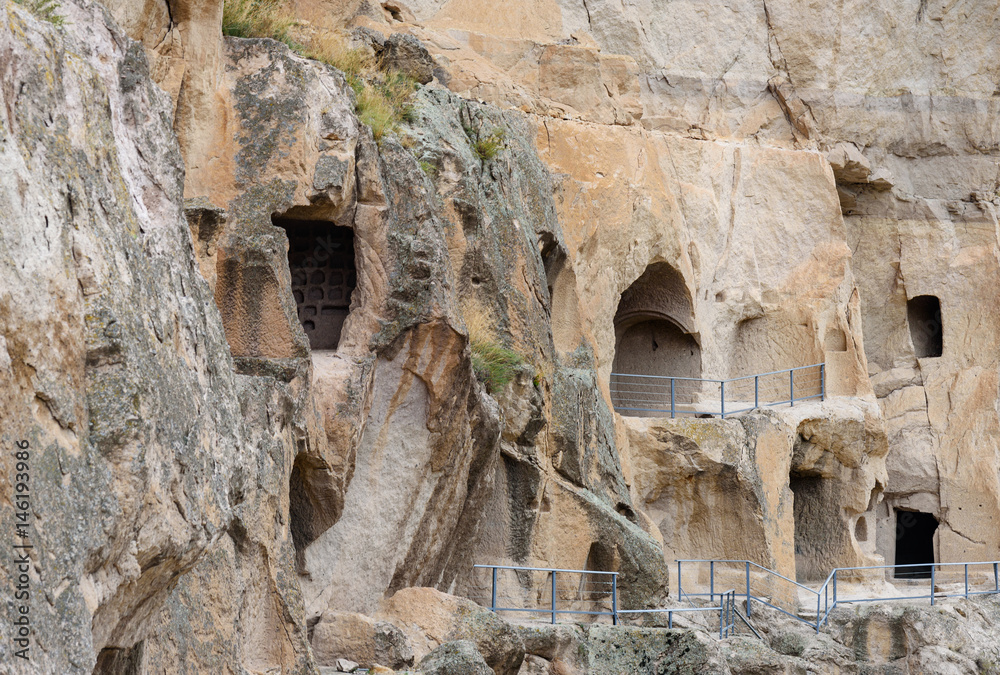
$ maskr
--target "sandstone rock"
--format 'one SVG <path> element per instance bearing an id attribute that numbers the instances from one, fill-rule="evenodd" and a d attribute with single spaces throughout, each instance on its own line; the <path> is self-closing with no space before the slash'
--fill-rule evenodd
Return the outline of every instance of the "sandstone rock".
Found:
<path id="1" fill-rule="evenodd" d="M 524 642 L 512 626 L 495 614 L 466 599 L 455 597 L 430 588 L 407 588 L 397 592 L 385 602 L 379 616 L 395 624 L 408 636 L 422 669 L 426 662 L 425 655 L 452 641 L 469 641 L 493 671 L 500 675 L 516 675 L 524 657 Z"/>
<path id="2" fill-rule="evenodd" d="M 541 657 L 529 654 L 525 658 L 517 675 L 549 675 L 552 671 L 553 664 L 549 661 Z"/>
<path id="3" fill-rule="evenodd" d="M 404 634 L 391 623 L 379 622 L 363 615 L 340 612 L 324 612 L 318 623 L 314 626 L 311 641 L 313 652 L 319 665 L 333 665 L 343 657 L 357 662 L 362 666 L 370 668 L 376 663 L 385 664 L 394 669 L 401 669 L 413 665 L 414 659 L 413 650 Z"/>
<path id="4" fill-rule="evenodd" d="M 5 213 L 0 315 L 3 428 L 45 447 L 39 518 L 40 583 L 51 603 L 38 618 L 39 634 L 59 635 L 36 665 L 49 673 L 173 664 L 204 672 L 311 670 L 306 616 L 318 620 L 328 607 L 369 612 L 389 593 L 422 584 L 475 596 L 486 588 L 471 563 L 489 561 L 619 570 L 622 604 L 656 606 L 667 593 L 665 555 L 751 557 L 809 577 L 838 565 L 894 560 L 902 512 L 921 510 L 938 521 L 932 547 L 942 559 L 995 559 L 1000 553 L 1000 478 L 996 474 L 998 329 L 992 307 L 997 281 L 996 63 L 991 3 L 735 2 L 441 2 L 297 1 L 294 9 L 325 27 L 368 26 L 373 44 L 426 45 L 443 88 L 418 93 L 416 120 L 377 144 L 358 122 L 348 85 L 336 70 L 300 59 L 275 41 L 220 38 L 221 2 L 106 1 L 110 14 L 67 0 L 68 25 L 55 30 L 13 4 L 0 22 L 0 50 L 5 56 L 0 111 L 0 212 Z M 824 361 L 830 402 L 725 422 L 624 418 L 614 413 L 609 378 L 623 352 L 622 298 L 630 312 L 667 315 L 685 337 L 684 369 L 717 379 Z M 990 608 L 962 607 L 966 617 L 863 614 L 839 637 L 871 662 L 914 671 L 988 670 Z M 273 218 L 353 228 L 357 283 L 336 351 L 311 351 L 290 286 L 286 229 Z M 470 296 L 488 310 L 498 340 L 530 362 L 505 391 L 489 394 L 472 374 L 464 304 Z M 853 656 L 820 636 L 799 646 L 773 639 L 774 651 L 738 645 L 727 658 L 737 671 L 855 668 Z M 604 639 L 587 668 L 616 672 L 642 661 L 641 638 Z M 671 269 L 667 304 L 639 282 L 664 265 Z M 472 143 L 500 129 L 505 142 L 492 160 L 477 155 Z M 538 592 L 536 580 L 507 582 L 502 593 L 523 602 Z M 184 157 L 189 219 L 184 227 L 175 130 Z M 429 56 L 419 49 L 401 62 L 429 81 Z M 694 645 L 695 668 L 725 670 Z M 940 317 L 917 312 L 924 296 L 939 298 Z M 929 330 L 944 346 L 933 354 L 921 348 Z M 654 633 L 656 654 L 679 654 Z M 104 17 L 110 16 L 140 43 L 129 43 Z"/>
<path id="5" fill-rule="evenodd" d="M 423 85 L 432 81 L 433 77 L 434 62 L 427 50 L 417 38 L 412 35 L 404 33 L 393 33 L 381 46 L 380 54 L 386 65 L 412 78 Z"/>
<path id="6" fill-rule="evenodd" d="M 92 673 L 96 663 L 136 662 L 174 585 L 225 540 L 247 481 L 257 482 L 257 447 L 243 423 L 237 380 L 209 287 L 199 272 L 183 210 L 183 172 L 168 96 L 151 82 L 143 48 L 122 34 L 103 9 L 90 3 L 65 2 L 58 10 L 67 20 L 64 29 L 40 20 L 19 4 L 10 4 L 0 16 L 0 50 L 4 54 L 0 106 L 0 203 L 3 215 L 0 279 L 3 299 L 0 420 L 10 439 L 30 442 L 32 494 L 31 544 L 37 554 L 32 580 L 32 623 L 41 642 L 34 643 L 27 672 Z M 13 522 L 12 503 L 4 505 L 3 522 Z M 5 545 L 14 545 L 14 529 L 6 528 Z M 11 645 L 9 628 L 3 628 L 4 644 Z"/>
<path id="7" fill-rule="evenodd" d="M 489 675 L 495 671 L 490 668 L 476 649 L 476 644 L 468 640 L 458 640 L 445 643 L 435 648 L 422 659 L 419 664 L 420 671 L 426 675 Z"/>
<path id="8" fill-rule="evenodd" d="M 849 183 L 867 183 L 872 170 L 870 162 L 853 144 L 841 143 L 828 153 L 827 157 L 838 181 Z"/>

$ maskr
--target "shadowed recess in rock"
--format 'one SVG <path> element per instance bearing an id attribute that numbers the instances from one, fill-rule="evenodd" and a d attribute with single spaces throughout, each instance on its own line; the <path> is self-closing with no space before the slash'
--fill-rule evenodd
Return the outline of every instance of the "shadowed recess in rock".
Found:
<path id="1" fill-rule="evenodd" d="M 910 299 L 907 303 L 907 321 L 909 326 L 911 339 L 915 353 L 918 358 L 940 357 L 943 353 L 943 331 L 942 316 L 939 297 L 927 295 L 922 295 Z"/>
<path id="2" fill-rule="evenodd" d="M 297 306 L 298 316 L 313 350 L 337 349 L 344 322 L 350 310 L 350 299 L 357 282 L 354 251 L 353 232 L 350 228 L 340 227 L 321 221 L 300 221 L 273 217 L 273 224 L 284 229 L 289 239 L 288 259 L 293 293 Z"/>
<path id="3" fill-rule="evenodd" d="M 934 535 L 938 527 L 938 521 L 932 514 L 914 511 L 908 511 L 896 509 L 896 534 L 897 540 L 895 558 L 895 565 L 922 565 L 919 567 L 896 567 L 894 576 L 898 579 L 918 579 L 931 577 L 931 565 L 922 563 L 935 563 Z"/>

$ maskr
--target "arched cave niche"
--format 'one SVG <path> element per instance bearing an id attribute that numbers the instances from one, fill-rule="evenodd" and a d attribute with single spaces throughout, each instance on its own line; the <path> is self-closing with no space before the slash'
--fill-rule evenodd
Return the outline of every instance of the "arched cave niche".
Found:
<path id="1" fill-rule="evenodd" d="M 615 408 L 623 415 L 661 414 L 670 408 L 669 386 L 652 379 L 624 377 L 630 375 L 689 378 L 701 378 L 702 368 L 700 345 L 692 329 L 694 323 L 692 302 L 682 275 L 668 263 L 653 263 L 622 295 L 614 318 L 616 341 L 611 391 Z M 691 392 L 686 389 L 677 392 L 676 402 L 679 407 Z"/>
<path id="2" fill-rule="evenodd" d="M 273 217 L 272 224 L 285 230 L 289 242 L 288 259 L 293 294 L 295 298 L 299 320 L 309 340 L 312 351 L 335 350 L 339 343 L 344 324 L 349 314 L 351 298 L 357 283 L 353 229 L 326 222 Z"/>
<path id="3" fill-rule="evenodd" d="M 943 328 L 940 302 L 937 297 L 929 295 L 920 295 L 907 301 L 907 319 L 914 351 L 918 358 L 941 357 L 943 352 Z"/>

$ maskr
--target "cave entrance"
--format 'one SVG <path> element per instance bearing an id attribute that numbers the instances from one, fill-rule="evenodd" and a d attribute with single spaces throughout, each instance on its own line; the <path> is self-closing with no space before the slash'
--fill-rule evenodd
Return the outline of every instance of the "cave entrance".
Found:
<path id="1" fill-rule="evenodd" d="M 935 562 L 934 543 L 934 536 L 939 524 L 937 519 L 929 513 L 896 509 L 896 534 L 895 565 L 921 565 L 917 567 L 898 567 L 893 571 L 896 579 L 925 579 L 931 577 L 933 563 Z"/>
<path id="2" fill-rule="evenodd" d="M 907 317 L 911 338 L 915 353 L 918 358 L 941 357 L 943 352 L 943 328 L 940 302 L 937 297 L 929 295 L 920 295 L 907 301 Z"/>
<path id="3" fill-rule="evenodd" d="M 357 282 L 353 230 L 323 221 L 298 220 L 274 217 L 272 223 L 285 230 L 289 243 L 288 259 L 293 294 L 296 302 L 299 320 L 308 338 L 312 350 L 332 350 L 337 348 L 345 321 L 349 313 L 351 297 Z"/>
<path id="4" fill-rule="evenodd" d="M 700 347 L 691 335 L 687 334 L 671 320 L 651 319 L 636 323 L 623 330 L 618 338 L 613 370 L 617 373 L 665 376 L 681 378 L 698 378 L 701 373 Z"/>
<path id="5" fill-rule="evenodd" d="M 693 305 L 682 274 L 666 263 L 654 263 L 623 293 L 614 318 L 616 345 L 612 368 L 612 397 L 615 407 L 620 413 L 629 415 L 660 414 L 671 409 L 670 381 L 656 378 L 701 378 L 702 368 L 700 345 L 691 328 L 694 324 Z M 675 380 L 673 403 L 678 407 L 689 405 L 697 394 L 697 383 L 680 380 Z"/>

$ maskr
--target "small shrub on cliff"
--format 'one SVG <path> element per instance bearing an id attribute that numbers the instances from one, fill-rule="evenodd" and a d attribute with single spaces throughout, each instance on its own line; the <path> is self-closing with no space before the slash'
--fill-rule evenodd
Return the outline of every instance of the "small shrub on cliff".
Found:
<path id="1" fill-rule="evenodd" d="M 477 376 L 486 386 L 490 394 L 500 391 L 513 379 L 518 367 L 525 361 L 520 355 L 496 343 L 471 342 L 473 368 Z"/>
<path id="2" fill-rule="evenodd" d="M 386 68 L 369 53 L 362 49 L 352 48 L 340 37 L 331 33 L 322 34 L 305 40 L 306 44 L 300 44 L 292 35 L 292 29 L 296 24 L 294 17 L 285 7 L 283 0 L 224 0 L 223 13 L 223 34 L 235 37 L 252 38 L 271 38 L 284 43 L 301 56 L 333 66 L 344 73 L 356 96 L 356 112 L 363 123 L 370 127 L 376 140 L 381 140 L 386 133 L 397 130 L 400 123 L 414 121 L 414 110 L 409 98 L 416 89 L 415 80 L 394 70 Z M 33 0 L 38 3 L 52 0 Z"/>
<path id="3" fill-rule="evenodd" d="M 475 154 L 482 160 L 490 160 L 494 158 L 502 147 L 503 141 L 505 134 L 503 129 L 495 129 L 492 133 L 487 136 L 475 139 L 472 147 Z"/>
<path id="4" fill-rule="evenodd" d="M 58 26 L 63 26 L 66 18 L 58 13 L 62 4 L 54 0 L 14 0 L 15 3 L 24 7 L 40 19 Z"/>
<path id="5" fill-rule="evenodd" d="M 297 52 L 303 48 L 291 36 L 290 31 L 295 22 L 293 17 L 288 11 L 281 0 L 224 0 L 222 30 L 224 35 L 246 38 L 271 38 L 284 43 Z"/>
<path id="6" fill-rule="evenodd" d="M 495 157 L 503 146 L 503 142 L 505 138 L 505 130 L 501 128 L 494 128 L 493 131 L 486 135 L 483 134 L 482 126 L 480 123 L 479 129 L 474 129 L 470 122 L 462 121 L 463 129 L 470 142 L 473 153 L 482 160 L 486 161 L 491 160 Z"/>
<path id="7" fill-rule="evenodd" d="M 344 39 L 334 34 L 328 33 L 312 39 L 308 45 L 298 51 L 302 56 L 331 65 L 344 73 L 356 96 L 356 111 L 361 121 L 371 128 L 375 139 L 380 141 L 386 133 L 397 130 L 400 122 L 412 122 L 415 116 L 413 106 L 408 100 L 416 89 L 416 80 L 386 67 L 377 59 L 363 49 L 349 47 Z"/>
<path id="8" fill-rule="evenodd" d="M 353 87 L 361 78 L 375 70 L 377 66 L 376 59 L 362 49 L 348 47 L 344 40 L 333 34 L 325 34 L 313 39 L 299 51 L 300 55 L 332 66 L 343 72 Z"/>
<path id="9" fill-rule="evenodd" d="M 371 81 L 365 82 L 361 92 L 356 97 L 356 111 L 360 120 L 371 128 L 375 139 L 380 140 L 388 132 L 397 130 L 400 123 L 413 121 L 414 109 L 408 99 L 415 90 L 417 82 L 397 72 L 380 72 L 373 77 Z"/>
<path id="10" fill-rule="evenodd" d="M 501 345 L 494 332 L 489 315 L 479 303 L 474 301 L 463 304 L 463 314 L 469 334 L 473 369 L 478 379 L 483 382 L 490 393 L 501 391 L 514 377 L 518 368 L 526 361 L 519 354 Z"/>

